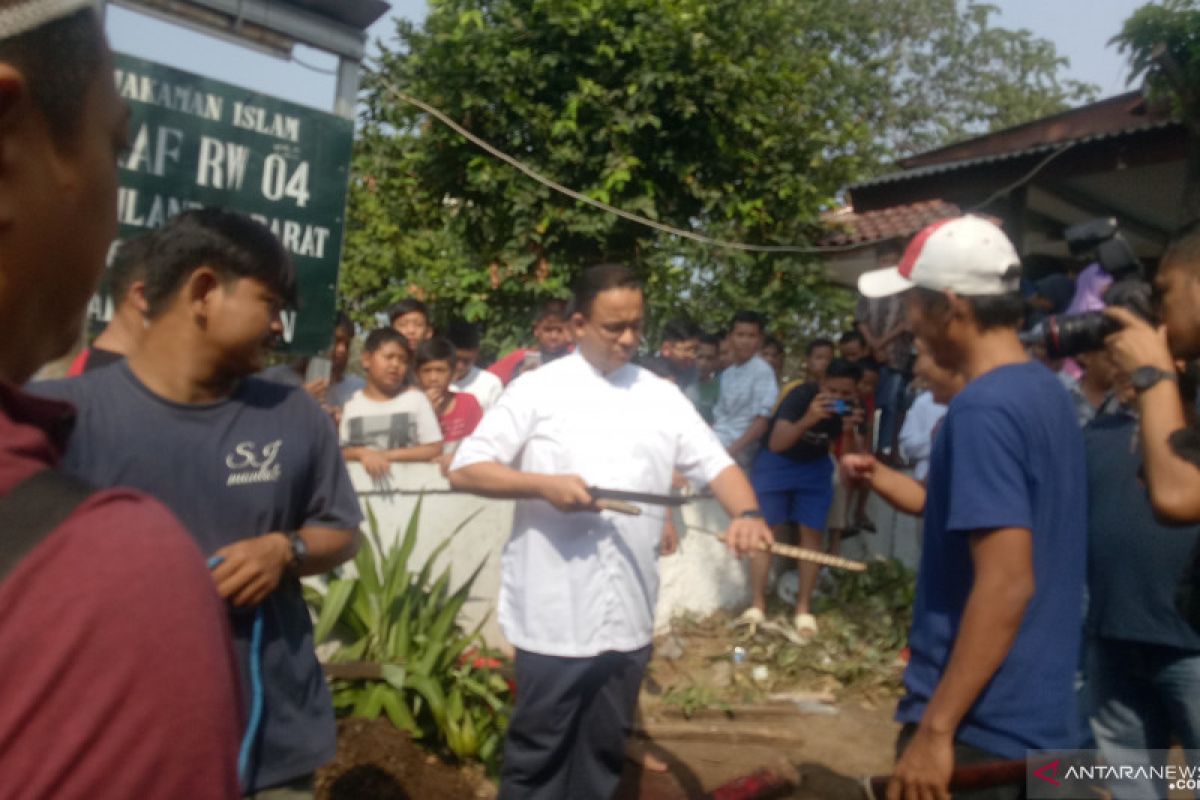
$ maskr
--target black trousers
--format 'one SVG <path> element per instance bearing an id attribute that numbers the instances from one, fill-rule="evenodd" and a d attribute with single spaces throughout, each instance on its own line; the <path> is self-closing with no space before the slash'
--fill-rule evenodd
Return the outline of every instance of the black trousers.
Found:
<path id="1" fill-rule="evenodd" d="M 1026 796 L 1023 780 L 1020 784 L 957 792 L 953 793 L 954 800 L 1023 800 Z M 1007 760 L 1000 756 L 955 740 L 954 745 L 955 767 Z M 896 756 L 898 760 L 916 733 L 917 725 L 907 722 L 898 734 L 896 746 Z"/>
<path id="2" fill-rule="evenodd" d="M 515 708 L 506 736 L 499 799 L 508 800 L 609 800 L 616 790 L 623 767 L 625 744 L 633 723 L 638 694 L 652 648 L 648 646 L 633 652 L 607 652 L 590 658 L 564 658 L 517 650 L 515 661 L 517 695 Z"/>

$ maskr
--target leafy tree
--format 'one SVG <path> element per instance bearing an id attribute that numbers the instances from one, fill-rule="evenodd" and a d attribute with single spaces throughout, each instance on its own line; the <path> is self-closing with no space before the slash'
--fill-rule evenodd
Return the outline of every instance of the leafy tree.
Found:
<path id="1" fill-rule="evenodd" d="M 848 14 L 859 23 L 860 36 L 848 55 L 865 69 L 874 72 L 889 88 L 879 96 L 874 126 L 883 152 L 899 157 L 936 148 L 962 139 L 1030 121 L 1094 99 L 1096 86 L 1061 77 L 1060 73 L 1068 64 L 1050 41 L 1036 37 L 1027 29 L 1012 30 L 993 25 L 991 18 L 999 9 L 990 3 L 954 0 L 846 0 Z"/>
<path id="2" fill-rule="evenodd" d="M 1181 222 L 1200 218 L 1200 3 L 1195 0 L 1163 0 L 1162 4 L 1149 4 L 1139 9 L 1126 21 L 1121 32 L 1113 40 L 1129 56 L 1131 68 L 1131 83 L 1144 78 L 1152 95 L 1169 98 L 1176 115 L 1185 125 L 1188 135 L 1187 169 L 1181 206 Z"/>
<path id="3" fill-rule="evenodd" d="M 408 293 L 422 295 L 440 310 L 486 323 L 493 349 L 524 337 L 530 309 L 544 296 L 562 296 L 578 271 L 588 264 L 617 259 L 632 265 L 646 277 L 652 325 L 682 313 L 717 328 L 740 306 L 765 311 L 785 337 L 839 328 L 849 308 L 848 297 L 825 283 L 814 255 L 736 252 L 662 234 L 562 196 L 497 160 L 396 96 L 395 88 L 434 105 L 473 133 L 565 186 L 618 208 L 710 237 L 759 245 L 803 244 L 818 239 L 820 211 L 835 205 L 838 189 L 876 169 L 894 146 L 925 146 L 988 124 L 1005 124 L 1055 108 L 1074 91 L 1053 80 L 1061 61 L 1048 43 L 987 26 L 992 7 L 969 3 L 960 18 L 955 0 L 804 0 L 435 0 L 422 28 L 398 21 L 396 47 L 385 48 L 364 81 L 365 108 L 354 168 L 342 289 L 361 319 Z M 1007 83 L 1022 80 L 1029 88 L 1014 91 Z"/>

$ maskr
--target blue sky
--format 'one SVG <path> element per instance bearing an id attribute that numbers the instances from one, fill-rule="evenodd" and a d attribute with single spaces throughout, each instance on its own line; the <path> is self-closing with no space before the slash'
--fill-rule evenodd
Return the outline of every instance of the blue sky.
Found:
<path id="1" fill-rule="evenodd" d="M 332 109 L 335 81 L 331 75 L 238 47 L 110 4 L 108 8 L 108 28 L 114 49 L 318 108 Z M 1145 3 L 1141 0 L 990 0 L 1001 9 L 1000 23 L 1011 28 L 1026 28 L 1056 44 L 1059 53 L 1071 59 L 1070 76 L 1099 85 L 1102 97 L 1127 91 L 1125 60 L 1107 43 L 1131 12 Z M 335 58 L 318 51 L 298 46 L 296 59 L 326 72 L 334 67 Z M 424 17 L 427 7 L 424 0 L 394 0 L 392 14 L 418 21 Z M 384 17 L 370 30 L 371 38 L 391 39 L 393 32 L 392 18 Z"/>

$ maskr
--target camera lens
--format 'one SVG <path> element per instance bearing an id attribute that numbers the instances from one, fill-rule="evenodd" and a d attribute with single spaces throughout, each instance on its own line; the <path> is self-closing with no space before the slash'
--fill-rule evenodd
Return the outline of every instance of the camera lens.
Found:
<path id="1" fill-rule="evenodd" d="M 1076 315 L 1048 317 L 1041 326 L 1042 335 L 1039 340 L 1045 347 L 1048 356 L 1053 359 L 1070 357 L 1082 353 L 1103 349 L 1105 338 L 1121 329 L 1119 324 L 1101 312 L 1094 311 Z"/>

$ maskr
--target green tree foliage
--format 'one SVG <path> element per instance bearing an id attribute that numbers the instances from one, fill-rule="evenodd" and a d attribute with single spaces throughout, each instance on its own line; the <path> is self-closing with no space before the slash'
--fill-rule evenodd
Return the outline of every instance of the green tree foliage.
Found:
<path id="1" fill-rule="evenodd" d="M 1026 29 L 1012 30 L 994 25 L 991 19 L 999 10 L 989 3 L 954 0 L 846 0 L 848 11 L 859 25 L 860 36 L 848 55 L 879 78 L 889 88 L 878 97 L 874 128 L 883 151 L 893 157 L 910 155 L 974 136 L 1027 122 L 1094 99 L 1096 86 L 1061 77 L 1060 71 L 1068 65 L 1050 41 L 1038 38 Z"/>
<path id="2" fill-rule="evenodd" d="M 1196 0 L 1164 0 L 1159 4 L 1149 4 L 1137 10 L 1126 22 L 1121 32 L 1113 40 L 1130 59 L 1132 82 L 1145 79 L 1152 96 L 1169 99 L 1177 116 L 1186 126 L 1189 140 L 1184 195 L 1181 204 L 1181 222 L 1200 217 L 1200 2 Z"/>
<path id="3" fill-rule="evenodd" d="M 1052 79 L 1061 63 L 1048 43 L 986 25 L 990 7 L 969 4 L 961 17 L 954 0 L 896 4 L 870 0 L 434 0 L 422 28 L 398 21 L 395 47 L 385 48 L 364 81 L 366 105 L 354 165 L 342 290 L 361 320 L 409 293 L 432 301 L 439 317 L 457 314 L 486 324 L 492 349 L 523 339 L 538 299 L 563 295 L 585 265 L 614 260 L 630 263 L 647 279 L 650 328 L 683 313 L 719 328 L 738 306 L 762 310 L 785 337 L 839 328 L 850 306 L 845 292 L 826 285 L 815 256 L 743 253 L 664 235 L 564 197 L 497 160 L 395 96 L 393 87 L 430 103 L 480 137 L 563 185 L 630 212 L 715 238 L 765 245 L 812 243 L 818 239 L 820 211 L 833 207 L 838 189 L 876 169 L 898 143 L 922 147 L 991 124 L 1007 124 L 1055 109 L 1074 92 Z"/>

